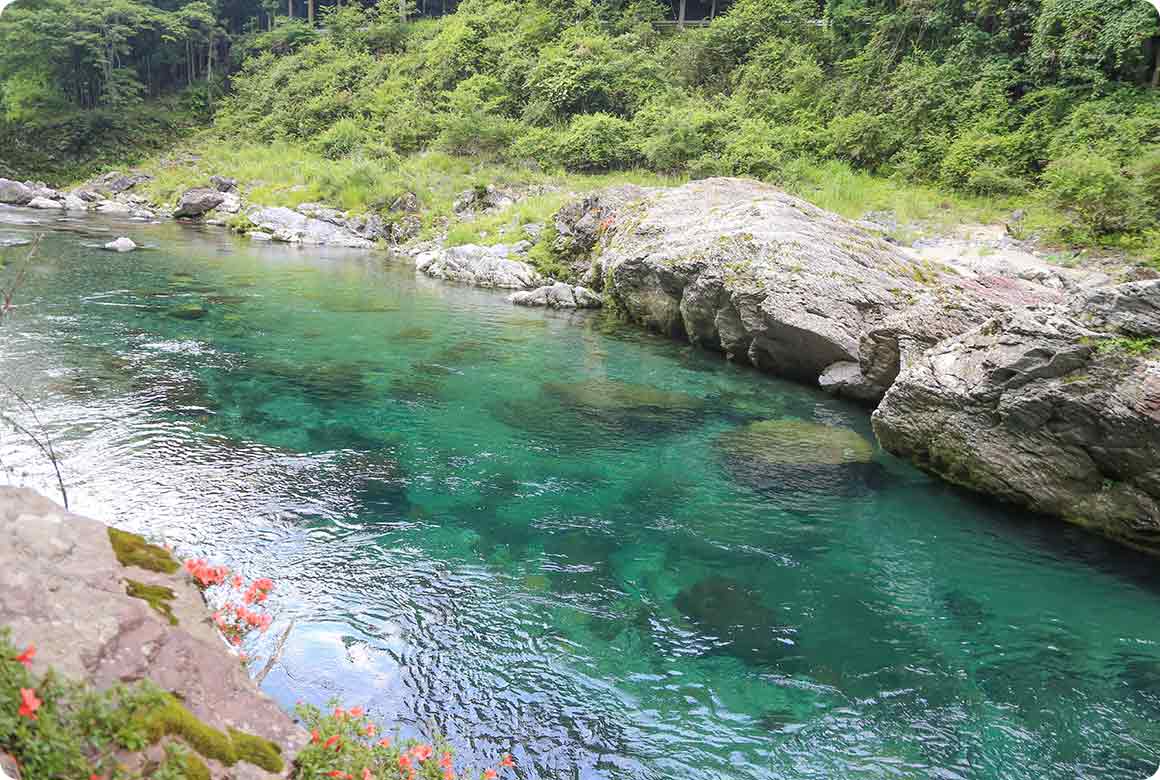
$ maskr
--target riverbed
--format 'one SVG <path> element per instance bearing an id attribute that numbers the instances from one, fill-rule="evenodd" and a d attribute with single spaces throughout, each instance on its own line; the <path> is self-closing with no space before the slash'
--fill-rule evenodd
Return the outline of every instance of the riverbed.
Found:
<path id="1" fill-rule="evenodd" d="M 512 752 L 522 778 L 961 778 L 999 780 L 1146 777 L 1160 760 L 1160 582 L 1153 562 L 1059 522 L 1034 517 L 950 488 L 876 448 L 866 410 L 597 315 L 517 309 L 500 293 L 447 285 L 418 275 L 408 261 L 383 254 L 254 244 L 214 229 L 0 209 L 0 248 L 45 235 L 11 318 L 0 329 L 0 377 L 29 400 L 54 441 L 73 509 L 276 583 L 273 629 L 246 648 L 256 673 L 291 620 L 295 629 L 263 688 L 285 706 L 338 699 L 407 734 L 444 732 L 469 763 Z M 48 462 L 7 428 L 0 439 L 5 478 L 58 497 Z M 745 433 L 758 430 L 784 438 L 786 456 L 754 461 Z M 123 255 L 98 248 L 120 234 L 147 248 Z M 3 408 L 28 425 L 37 422 L 10 399 Z M 22 247 L 7 246 L 3 257 L 16 264 Z"/>

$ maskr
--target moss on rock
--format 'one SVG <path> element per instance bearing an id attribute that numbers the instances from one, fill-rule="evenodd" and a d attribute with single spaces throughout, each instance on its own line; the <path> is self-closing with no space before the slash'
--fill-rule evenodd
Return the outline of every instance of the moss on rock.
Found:
<path id="1" fill-rule="evenodd" d="M 149 585 L 132 579 L 126 579 L 126 593 L 131 597 L 143 600 L 156 612 L 166 618 L 171 625 L 178 626 L 178 621 L 172 610 L 170 603 L 177 597 L 172 589 L 162 586 Z"/>
<path id="2" fill-rule="evenodd" d="M 169 552 L 158 546 L 147 543 L 141 536 L 112 528 L 108 528 L 108 535 L 115 554 L 122 566 L 139 568 L 150 571 L 168 574 L 172 574 L 178 571 L 180 564 Z"/>
<path id="3" fill-rule="evenodd" d="M 282 772 L 284 765 L 280 747 L 269 740 L 230 728 L 228 734 L 208 726 L 196 717 L 171 694 L 166 694 L 162 705 L 154 709 L 142 718 L 143 729 L 149 741 L 155 744 L 167 736 L 180 740 L 202 757 L 216 761 L 226 766 L 232 766 L 242 761 L 275 773 Z M 191 780 L 199 779 L 191 776 Z"/>
<path id="4" fill-rule="evenodd" d="M 238 760 L 252 764 L 273 773 L 279 773 L 283 770 L 284 766 L 280 748 L 277 744 L 265 739 L 230 728 L 229 733 L 235 749 Z"/>

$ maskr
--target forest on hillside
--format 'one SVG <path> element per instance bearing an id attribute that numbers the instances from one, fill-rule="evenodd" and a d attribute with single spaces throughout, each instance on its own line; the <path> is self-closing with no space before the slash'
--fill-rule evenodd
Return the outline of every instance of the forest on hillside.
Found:
<path id="1" fill-rule="evenodd" d="M 20 0 L 0 18 L 0 139 L 8 139 L 0 168 L 61 172 L 69 161 L 112 147 L 172 143 L 175 132 L 211 122 L 221 139 L 300 144 L 327 158 L 387 160 L 426 150 L 580 172 L 641 168 L 684 176 L 743 175 L 779 182 L 809 161 L 839 159 L 858 169 L 980 195 L 1006 195 L 1040 190 L 1077 217 L 1067 228 L 1076 241 L 1123 233 L 1154 239 L 1160 215 L 1160 17 L 1146 0 L 737 0 L 727 3 L 638 0 L 490 0 L 316 3 L 311 0 Z M 680 27 L 681 5 L 689 21 L 715 15 L 711 25 Z"/>

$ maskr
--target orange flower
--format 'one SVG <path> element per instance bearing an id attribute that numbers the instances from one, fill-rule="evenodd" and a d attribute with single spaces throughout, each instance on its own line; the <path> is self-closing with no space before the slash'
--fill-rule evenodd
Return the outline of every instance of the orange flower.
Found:
<path id="1" fill-rule="evenodd" d="M 407 754 L 403 754 L 399 756 L 398 763 L 401 769 L 411 769 L 413 763 L 411 757 Z"/>
<path id="2" fill-rule="evenodd" d="M 443 776 L 444 780 L 454 780 L 454 774 L 451 768 L 447 767 L 448 768 L 444 768 Z"/>
<path id="3" fill-rule="evenodd" d="M 329 749 L 334 746 L 336 753 L 341 749 L 340 736 L 336 734 L 330 737 L 324 742 L 323 747 L 325 749 Z"/>
<path id="4" fill-rule="evenodd" d="M 483 775 L 486 780 L 493 780 L 497 777 L 497 773 L 495 769 L 488 768 L 484 771 Z"/>
<path id="5" fill-rule="evenodd" d="M 38 719 L 36 713 L 43 702 L 36 697 L 36 693 L 34 689 L 20 688 L 21 705 L 18 711 L 18 715 L 34 721 Z"/>
<path id="6" fill-rule="evenodd" d="M 501 760 L 499 765 L 502 767 L 514 767 L 516 766 L 515 762 L 513 758 L 510 754 L 504 754 Z"/>
<path id="7" fill-rule="evenodd" d="M 311 733 L 311 744 L 318 744 L 321 740 L 320 734 L 318 730 L 314 729 Z"/>
<path id="8" fill-rule="evenodd" d="M 340 708 L 336 708 L 333 713 L 333 717 L 340 720 L 345 718 L 346 714 L 344 710 Z"/>
<path id="9" fill-rule="evenodd" d="M 390 738 L 384 738 L 379 741 L 378 746 L 381 747 L 386 748 L 390 746 L 391 742 Z"/>
<path id="10" fill-rule="evenodd" d="M 90 774 L 90 776 L 89 780 L 105 780 L 105 777 L 102 775 L 94 774 Z"/>
<path id="11" fill-rule="evenodd" d="M 411 749 L 411 754 L 421 763 L 429 759 L 433 755 L 434 751 L 433 747 L 428 744 L 422 744 Z"/>
<path id="12" fill-rule="evenodd" d="M 328 771 L 327 776 L 333 778 L 343 778 L 349 780 L 352 776 L 340 770 L 333 770 L 329 772 Z"/>
<path id="13" fill-rule="evenodd" d="M 365 711 L 362 707 L 356 706 L 357 707 L 352 707 L 349 711 L 350 716 L 353 718 L 360 718 L 364 715 Z"/>
<path id="14" fill-rule="evenodd" d="M 369 769 L 370 768 L 364 768 L 362 774 L 362 780 L 374 780 L 373 776 Z"/>
<path id="15" fill-rule="evenodd" d="M 449 752 L 444 752 L 441 757 L 439 761 L 439 766 L 444 769 L 450 769 L 452 765 L 452 754 Z"/>
<path id="16" fill-rule="evenodd" d="M 30 668 L 32 660 L 36 653 L 35 645 L 30 644 L 21 654 L 17 656 L 15 660 L 23 665 L 27 668 Z"/>
<path id="17" fill-rule="evenodd" d="M 367 725 L 364 733 L 368 737 L 372 737 L 376 734 L 377 727 L 372 723 Z"/>

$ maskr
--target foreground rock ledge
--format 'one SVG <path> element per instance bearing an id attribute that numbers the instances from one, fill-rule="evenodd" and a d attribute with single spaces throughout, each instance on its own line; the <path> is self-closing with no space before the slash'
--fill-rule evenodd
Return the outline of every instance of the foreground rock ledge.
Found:
<path id="1" fill-rule="evenodd" d="M 162 689 L 174 693 L 197 719 L 219 730 L 236 729 L 268 739 L 280 746 L 288 767 L 294 754 L 305 744 L 306 736 L 282 710 L 258 689 L 213 629 L 201 594 L 181 576 L 122 566 L 114 554 L 105 525 L 67 512 L 53 502 L 28 489 L 0 488 L 0 625 L 7 626 L 19 644 L 35 643 L 38 649 L 33 670 L 38 675 L 52 667 L 65 676 L 104 688 L 149 679 Z M 170 588 L 176 597 L 169 603 L 178 625 L 172 625 L 144 601 L 126 595 L 126 580 Z M 207 760 L 214 778 L 268 778 L 274 776 L 244 762 L 228 768 Z"/>

